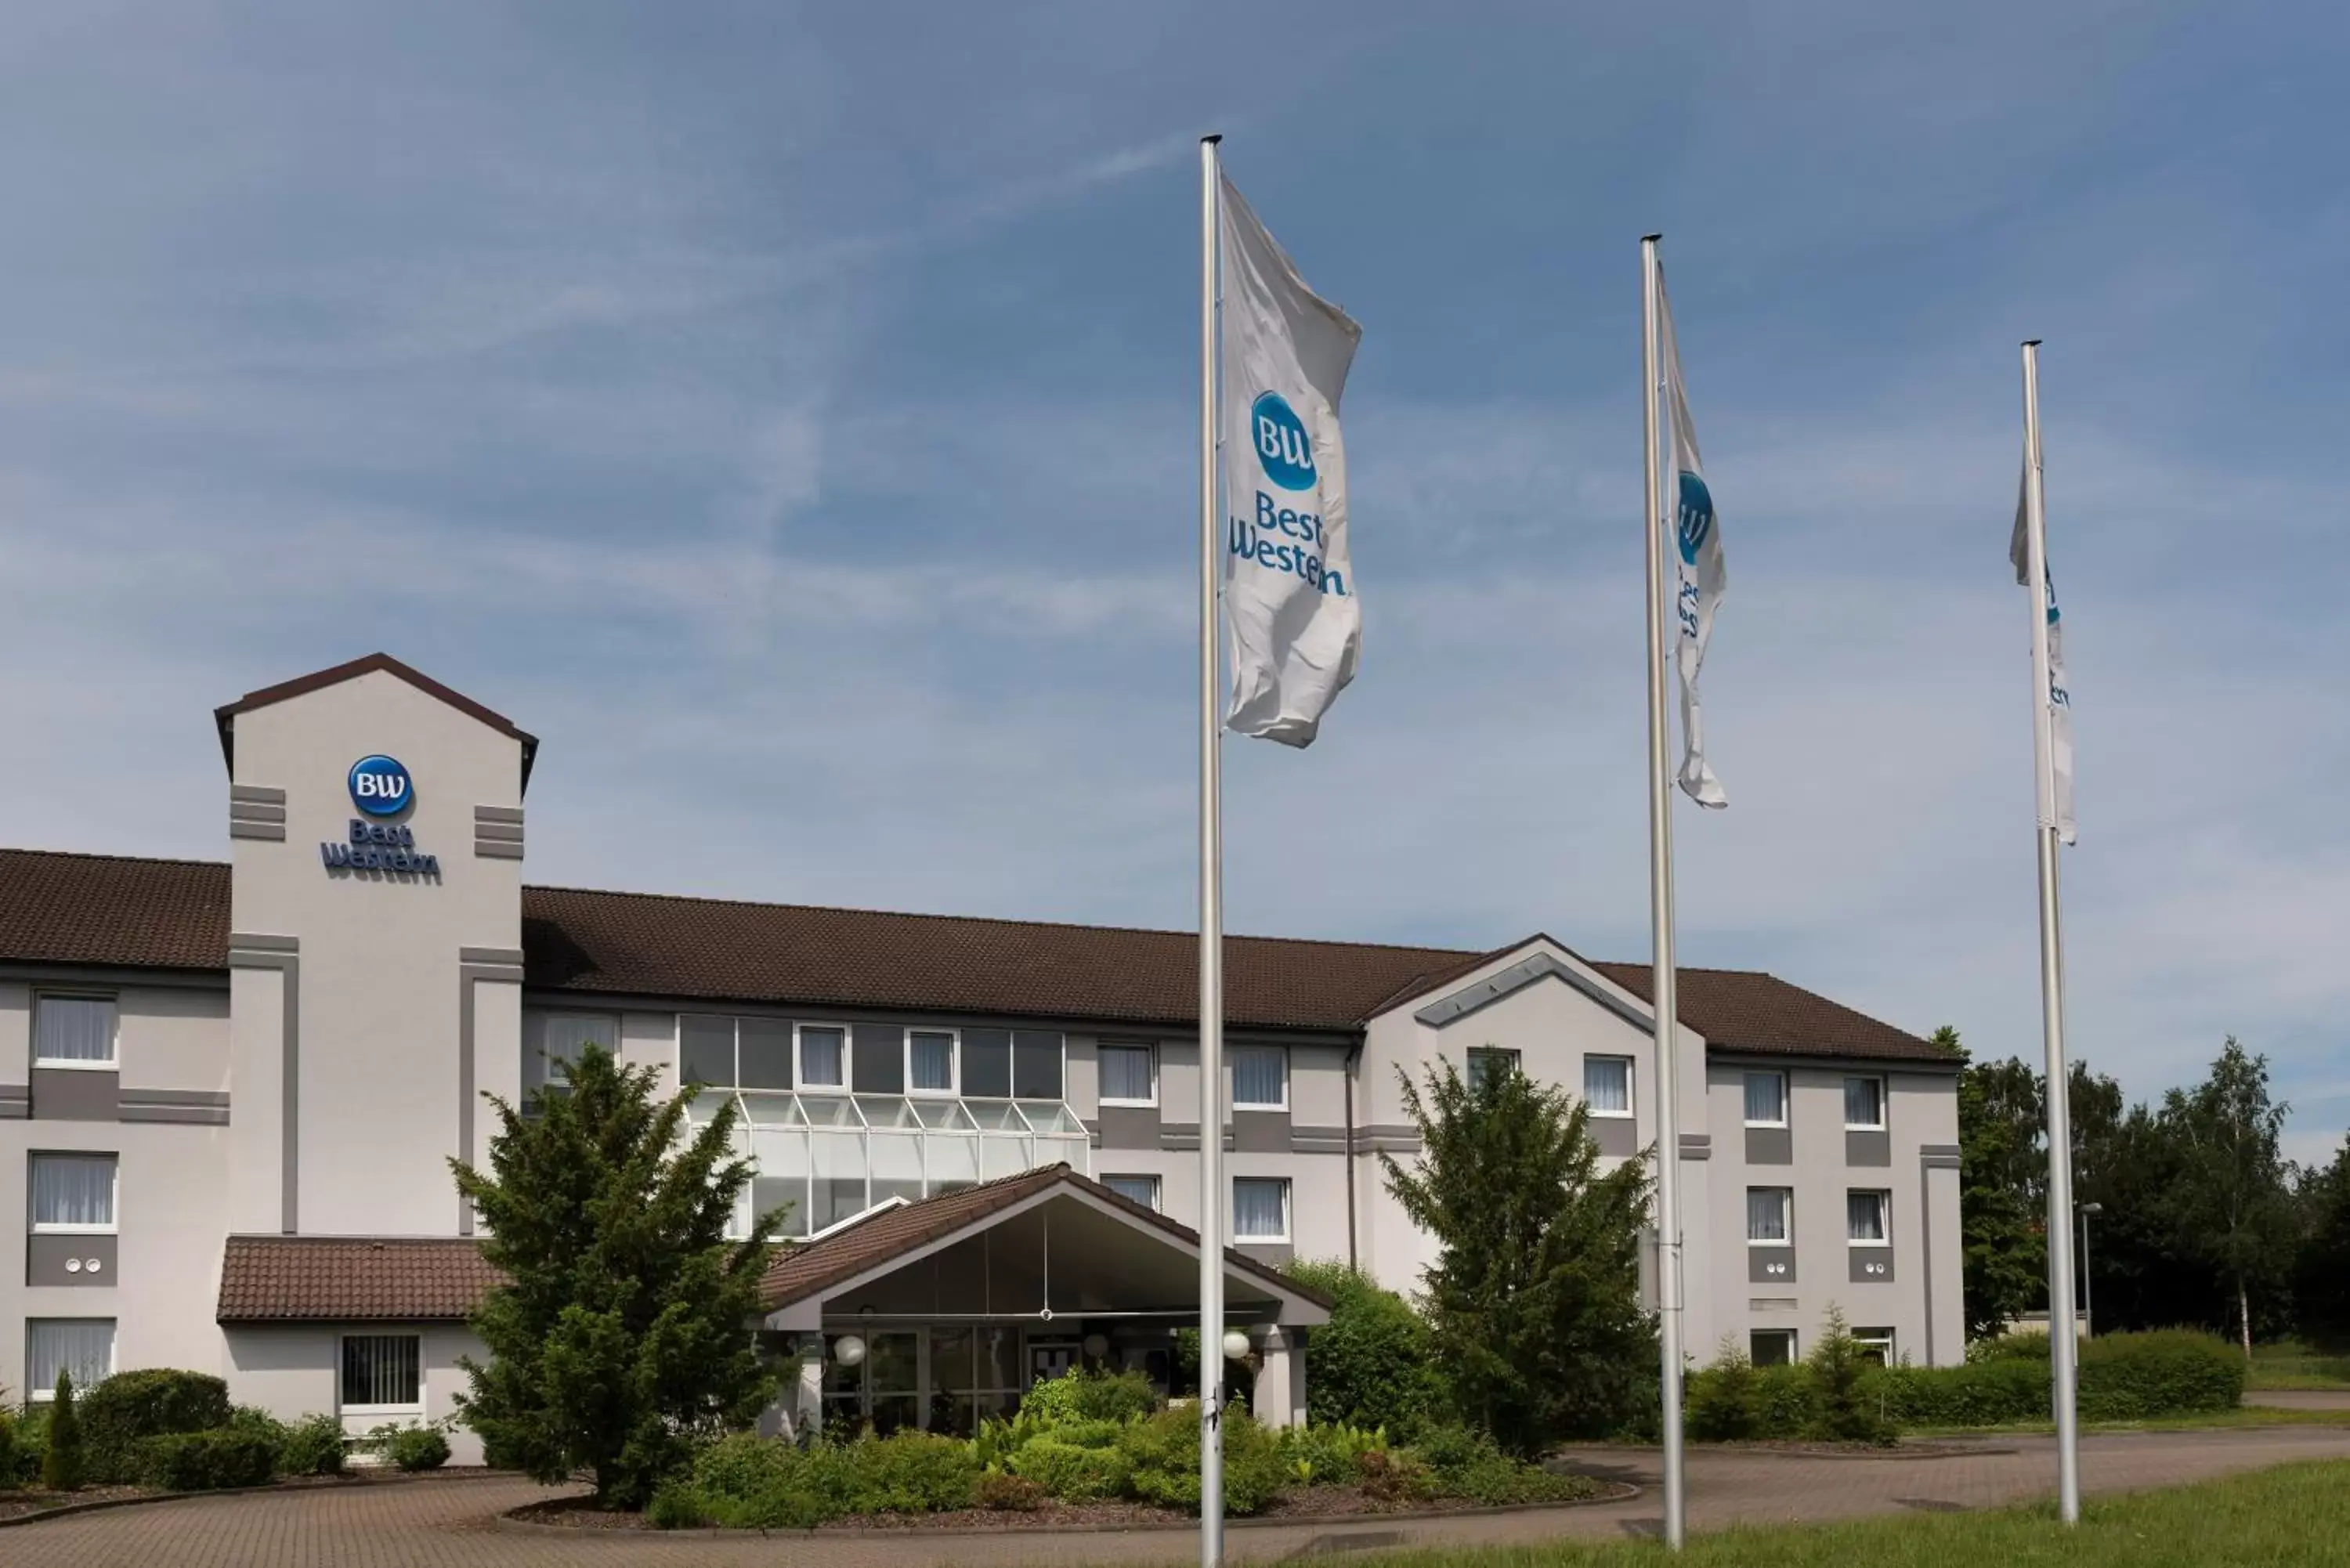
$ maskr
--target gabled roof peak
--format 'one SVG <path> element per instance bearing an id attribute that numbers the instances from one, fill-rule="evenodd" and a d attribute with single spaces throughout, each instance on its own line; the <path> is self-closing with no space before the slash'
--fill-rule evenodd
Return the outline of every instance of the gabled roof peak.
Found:
<path id="1" fill-rule="evenodd" d="M 246 693 L 236 701 L 215 709 L 215 719 L 225 762 L 234 772 L 234 721 L 237 715 L 377 672 L 390 674 L 522 744 L 521 787 L 525 793 L 538 744 L 536 737 L 518 728 L 504 715 L 436 680 L 390 655 L 380 651 Z"/>

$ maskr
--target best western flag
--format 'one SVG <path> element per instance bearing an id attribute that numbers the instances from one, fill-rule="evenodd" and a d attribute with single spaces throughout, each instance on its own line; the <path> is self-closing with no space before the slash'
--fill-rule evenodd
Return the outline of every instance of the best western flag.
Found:
<path id="1" fill-rule="evenodd" d="M 2064 666 L 2061 617 L 2053 582 L 2053 568 L 2047 568 L 2044 594 L 2048 658 L 2047 732 L 2051 755 L 2049 780 L 2043 782 L 2038 806 L 2040 826 L 2056 827 L 2061 841 L 2068 846 L 2077 842 L 2074 800 L 2074 743 L 2068 687 Z M 2018 585 L 2030 587 L 2028 512 L 2031 453 L 2027 451 L 2011 540 L 2011 558 Z M 2047 784 L 2053 782 L 2054 800 L 2047 798 Z M 2043 567 L 2047 548 L 2043 539 Z"/>
<path id="2" fill-rule="evenodd" d="M 1356 673 L 1360 640 L 1360 606 L 1348 553 L 1346 472 L 1337 409 L 1361 328 L 1342 311 L 1314 293 L 1228 179 L 1221 185 L 1220 261 L 1223 296 L 1221 346 L 1226 551 L 1225 599 L 1232 685 L 1227 728 L 1302 748 L 1314 741 L 1323 712 Z"/>
<path id="3" fill-rule="evenodd" d="M 1675 523 L 1669 535 L 1675 545 L 1678 667 L 1680 687 L 1683 753 L 1677 778 L 1681 788 L 1702 806 L 1726 807 L 1727 795 L 1705 757 L 1698 680 L 1716 612 L 1727 587 L 1726 567 L 1714 504 L 1705 482 L 1684 387 L 1676 338 L 1659 267 L 1658 291 L 1669 433 L 1669 467 L 1663 493 Z"/>

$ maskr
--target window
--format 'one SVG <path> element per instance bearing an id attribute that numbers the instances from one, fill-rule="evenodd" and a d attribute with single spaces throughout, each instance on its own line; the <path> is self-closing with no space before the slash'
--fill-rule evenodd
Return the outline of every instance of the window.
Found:
<path id="1" fill-rule="evenodd" d="M 1105 1105 L 1152 1106 L 1158 1103 L 1153 1048 L 1148 1045 L 1104 1044 L 1099 1051 L 1100 1078 L 1100 1102 Z"/>
<path id="2" fill-rule="evenodd" d="M 1493 1048 L 1471 1048 L 1466 1054 L 1466 1082 L 1472 1092 L 1478 1090 L 1488 1081 L 1499 1075 L 1518 1070 L 1520 1064 L 1520 1053 L 1514 1050 Z"/>
<path id="3" fill-rule="evenodd" d="M 1102 1179 L 1105 1185 L 1118 1194 L 1155 1211 L 1160 1208 L 1160 1179 L 1155 1175 L 1106 1175 Z"/>
<path id="4" fill-rule="evenodd" d="M 1019 1405 L 1024 1386 L 1020 1354 L 1021 1330 L 1009 1326 L 942 1326 L 930 1328 L 931 1402 L 929 1429 L 961 1436 L 971 1436 L 987 1417 L 1010 1416 Z"/>
<path id="5" fill-rule="evenodd" d="M 1237 1046 L 1231 1051 L 1232 1102 L 1236 1108 L 1286 1110 L 1287 1106 L 1286 1049 L 1277 1046 Z"/>
<path id="6" fill-rule="evenodd" d="M 951 1032 L 914 1030 L 908 1033 L 907 1082 L 910 1092 L 920 1094 L 953 1094 L 956 1087 L 956 1037 Z"/>
<path id="7" fill-rule="evenodd" d="M 421 1336 L 413 1334 L 345 1335 L 341 1343 L 340 1407 L 344 1412 L 421 1411 L 423 1407 L 421 1373 Z"/>
<path id="8" fill-rule="evenodd" d="M 1783 1127 L 1787 1126 L 1786 1078 L 1783 1072 L 1749 1072 L 1744 1075 L 1744 1123 L 1749 1126 Z"/>
<path id="9" fill-rule="evenodd" d="M 791 1026 L 785 1020 L 757 1017 L 731 1017 L 681 1014 L 678 1023 L 678 1062 L 680 1081 L 712 1088 L 789 1089 L 794 1085 Z"/>
<path id="10" fill-rule="evenodd" d="M 1851 1336 L 1860 1355 L 1886 1366 L 1895 1366 L 1895 1330 L 1889 1326 L 1880 1327 L 1856 1327 L 1851 1330 Z"/>
<path id="11" fill-rule="evenodd" d="M 117 1007 L 112 999 L 43 995 L 36 1002 L 34 1034 L 34 1065 L 82 1069 L 113 1069 L 116 1064 Z"/>
<path id="12" fill-rule="evenodd" d="M 1747 1191 L 1747 1237 L 1751 1244 L 1785 1245 L 1791 1239 L 1792 1190 L 1784 1188 L 1750 1188 Z"/>
<path id="13" fill-rule="evenodd" d="M 1014 1099 L 1061 1101 L 1065 1096 L 1064 1036 L 1055 1031 L 1014 1031 L 1012 1041 L 1012 1087 Z"/>
<path id="14" fill-rule="evenodd" d="M 1755 1367 L 1793 1366 L 1796 1358 L 1796 1331 L 1793 1329 L 1756 1329 L 1750 1333 L 1750 1360 Z"/>
<path id="15" fill-rule="evenodd" d="M 619 1029 L 617 1018 L 587 1015 L 557 1014 L 547 1017 L 543 1051 L 546 1085 L 567 1085 L 567 1064 L 578 1061 L 588 1045 L 598 1045 L 617 1055 L 619 1045 Z"/>
<path id="16" fill-rule="evenodd" d="M 1844 1079 L 1845 1117 L 1846 1128 L 1857 1130 L 1882 1130 L 1885 1126 L 1885 1085 L 1883 1078 L 1869 1076 L 1848 1076 Z"/>
<path id="17" fill-rule="evenodd" d="M 1883 1245 L 1888 1242 L 1887 1213 L 1890 1195 L 1884 1191 L 1856 1191 L 1847 1192 L 1848 1241 L 1853 1245 Z"/>
<path id="18" fill-rule="evenodd" d="M 26 1324 L 26 1393 L 30 1401 L 52 1400 L 60 1372 L 70 1374 L 76 1390 L 86 1390 L 103 1381 L 114 1371 L 115 1322 L 109 1319 L 33 1319 Z"/>
<path id="19" fill-rule="evenodd" d="M 1008 1099 L 1012 1093 L 1012 1035 L 1009 1030 L 987 1028 L 966 1028 L 961 1032 L 961 1055 L 962 1092 L 965 1098 Z"/>
<path id="20" fill-rule="evenodd" d="M 803 1025 L 798 1031 L 799 1083 L 809 1089 L 840 1089 L 846 1087 L 846 1031 L 838 1026 Z"/>
<path id="21" fill-rule="evenodd" d="M 116 1155 L 47 1154 L 30 1155 L 31 1228 L 35 1232 L 110 1233 L 117 1230 L 116 1201 L 119 1160 Z"/>
<path id="22" fill-rule="evenodd" d="M 721 1088 L 736 1086 L 734 1021 L 731 1018 L 684 1015 L 679 1020 L 679 1067 L 681 1082 Z"/>
<path id="23" fill-rule="evenodd" d="M 1290 1182 L 1287 1179 L 1235 1178 L 1233 1183 L 1234 1240 L 1255 1241 L 1286 1241 L 1289 1238 Z"/>
<path id="24" fill-rule="evenodd" d="M 1625 1116 L 1632 1116 L 1632 1059 L 1625 1056 L 1586 1055 L 1584 1059 L 1584 1097 L 1593 1115 Z"/>

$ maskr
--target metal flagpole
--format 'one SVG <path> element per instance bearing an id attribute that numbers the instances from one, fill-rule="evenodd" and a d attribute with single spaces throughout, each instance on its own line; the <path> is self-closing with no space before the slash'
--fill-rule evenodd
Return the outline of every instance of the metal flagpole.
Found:
<path id="1" fill-rule="evenodd" d="M 2063 970 L 2058 907 L 2058 826 L 2052 727 L 2047 577 L 2038 378 L 2038 339 L 2022 347 L 2026 448 L 2025 496 L 2029 582 L 2032 612 L 2040 938 L 2046 1084 L 2046 1131 L 2049 1163 L 2046 1222 L 2054 1408 L 2057 1435 L 2060 1518 L 2066 1523 L 2078 1522 L 2080 1508 L 2074 1292 L 2072 1250 L 2073 1210 L 2068 1076 L 2064 1044 Z"/>
<path id="2" fill-rule="evenodd" d="M 1663 514 L 1660 503 L 1659 361 L 1659 264 L 1656 234 L 1641 240 L 1643 276 L 1644 484 L 1648 616 L 1648 793 L 1654 969 L 1652 991 L 1659 1117 L 1658 1171 L 1659 1285 L 1665 1537 L 1674 1551 L 1683 1547 L 1686 1530 L 1682 1421 L 1682 1303 L 1679 1180 L 1679 1146 L 1674 1029 L 1677 1012 L 1669 806 L 1669 742 L 1665 639 L 1672 622 L 1664 615 Z"/>
<path id="3" fill-rule="evenodd" d="M 1221 726 L 1219 721 L 1220 541 L 1217 447 L 1217 283 L 1220 135 L 1209 135 L 1201 141 L 1201 236 L 1200 682 L 1200 1167 L 1201 1561 L 1204 1568 L 1221 1568 L 1223 1544 L 1222 1471 L 1223 1320 L 1222 1154 L 1222 1072 Z"/>

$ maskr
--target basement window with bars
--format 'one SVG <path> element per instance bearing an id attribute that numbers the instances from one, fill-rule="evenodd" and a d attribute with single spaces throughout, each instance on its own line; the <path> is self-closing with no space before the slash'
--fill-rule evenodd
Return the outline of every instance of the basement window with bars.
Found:
<path id="1" fill-rule="evenodd" d="M 355 1334 L 343 1337 L 339 1406 L 345 1414 L 421 1413 L 423 1406 L 421 1369 L 421 1336 L 416 1334 Z"/>

